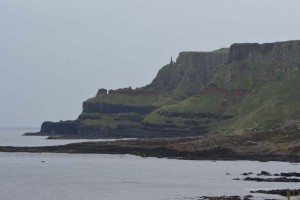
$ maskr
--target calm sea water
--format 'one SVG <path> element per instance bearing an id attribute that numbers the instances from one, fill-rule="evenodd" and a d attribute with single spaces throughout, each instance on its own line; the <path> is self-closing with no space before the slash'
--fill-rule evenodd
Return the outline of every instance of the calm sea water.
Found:
<path id="1" fill-rule="evenodd" d="M 39 131 L 39 128 L 0 128 L 0 146 L 45 146 L 62 145 L 66 144 L 79 142 L 96 141 L 112 141 L 116 139 L 92 139 L 94 140 L 85 139 L 67 140 L 69 139 L 61 140 L 45 139 L 48 137 L 46 136 L 21 136 L 26 132 L 35 132 Z"/>
<path id="2" fill-rule="evenodd" d="M 207 195 L 248 195 L 250 190 L 285 188 L 300 188 L 300 183 L 262 183 L 242 181 L 234 181 L 233 178 L 244 178 L 240 174 L 244 172 L 252 172 L 256 174 L 263 170 L 273 173 L 299 171 L 300 165 L 283 162 L 228 161 L 190 161 L 169 159 L 145 158 L 127 155 L 76 154 L 24 153 L 0 153 L 0 199 L 9 200 L 31 200 L 35 199 L 52 200 L 158 200 L 175 200 L 197 199 L 198 196 Z M 286 199 L 279 196 L 268 196 L 268 198 Z M 262 195 L 256 194 L 254 198 L 258 199 L 267 195 Z M 32 138 L 36 137 L 19 137 L 22 139 Z M 23 144 L 20 140 L 18 144 Z M 225 174 L 230 172 L 230 176 Z"/>

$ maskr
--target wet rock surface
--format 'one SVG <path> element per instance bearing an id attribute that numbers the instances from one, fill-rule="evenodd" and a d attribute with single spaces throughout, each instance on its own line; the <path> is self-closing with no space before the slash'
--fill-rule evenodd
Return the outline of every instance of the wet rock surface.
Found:
<path id="1" fill-rule="evenodd" d="M 251 172 L 246 172 L 241 174 L 241 175 L 245 176 L 254 174 Z"/>
<path id="2" fill-rule="evenodd" d="M 281 176 L 290 177 L 294 176 L 295 177 L 300 177 L 300 173 L 296 172 L 289 172 L 287 173 L 280 173 Z"/>
<path id="3" fill-rule="evenodd" d="M 198 198 L 198 200 L 249 200 L 253 197 L 252 195 L 248 195 L 243 197 L 235 195 L 233 196 L 203 196 Z"/>
<path id="4" fill-rule="evenodd" d="M 275 178 L 265 178 L 251 177 L 247 177 L 242 180 L 249 181 L 265 182 L 300 182 L 300 179 L 292 178 L 281 177 Z"/>
<path id="5" fill-rule="evenodd" d="M 279 195 L 283 196 L 287 196 L 288 190 L 290 189 L 277 189 L 275 190 L 263 190 L 251 191 L 251 193 L 256 193 L 271 194 Z M 293 196 L 298 196 L 300 193 L 299 194 L 300 190 L 300 189 L 291 189 L 290 191 L 290 195 Z"/>
<path id="6" fill-rule="evenodd" d="M 261 173 L 257 175 L 262 176 L 271 176 L 271 173 L 270 173 L 266 171 L 261 171 Z"/>

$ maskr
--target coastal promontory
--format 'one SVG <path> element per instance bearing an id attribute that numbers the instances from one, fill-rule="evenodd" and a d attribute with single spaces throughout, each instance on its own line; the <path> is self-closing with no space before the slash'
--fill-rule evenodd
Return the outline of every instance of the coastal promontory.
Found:
<path id="1" fill-rule="evenodd" d="M 54 122 L 44 122 L 39 133 L 30 133 L 26 135 L 37 135 L 58 136 L 74 138 L 104 138 L 133 137 L 137 138 L 154 137 L 197 136 L 211 134 L 231 134 L 238 135 L 250 132 L 294 128 L 299 127 L 300 115 L 300 40 L 262 44 L 252 43 L 234 44 L 229 47 L 210 52 L 181 52 L 175 61 L 172 61 L 161 68 L 152 82 L 144 87 L 132 89 L 131 87 L 113 90 L 99 89 L 96 96 L 83 102 L 83 110 L 76 120 Z"/>

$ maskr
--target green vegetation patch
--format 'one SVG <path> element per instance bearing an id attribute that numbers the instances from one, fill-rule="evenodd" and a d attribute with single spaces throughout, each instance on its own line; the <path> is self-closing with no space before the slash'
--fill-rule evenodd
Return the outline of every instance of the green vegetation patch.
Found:
<path id="1" fill-rule="evenodd" d="M 167 112 L 172 113 L 172 112 L 181 113 L 215 113 L 219 112 L 220 107 L 224 100 L 223 94 L 219 93 L 214 93 L 210 94 L 206 94 L 202 95 L 194 96 L 178 103 L 161 107 L 159 110 L 163 112 Z"/>
<path id="2" fill-rule="evenodd" d="M 276 74 L 268 79 L 266 79 L 262 82 L 258 83 L 257 87 L 252 92 L 230 106 L 225 110 L 225 114 L 235 116 L 235 118 L 227 122 L 219 125 L 219 131 L 225 131 L 230 129 L 234 129 L 239 132 L 241 132 L 246 129 L 250 129 L 265 130 L 274 127 L 282 128 L 286 120 L 300 120 L 300 114 L 299 112 L 300 108 L 300 80 L 299 78 L 300 72 L 292 72 L 294 73 Z"/>
<path id="3" fill-rule="evenodd" d="M 115 104 L 131 106 L 151 106 L 159 99 L 158 96 L 146 95 L 135 95 L 115 94 L 109 94 L 107 95 L 97 95 L 96 97 L 88 99 L 87 102 L 94 103 L 100 103 Z"/>

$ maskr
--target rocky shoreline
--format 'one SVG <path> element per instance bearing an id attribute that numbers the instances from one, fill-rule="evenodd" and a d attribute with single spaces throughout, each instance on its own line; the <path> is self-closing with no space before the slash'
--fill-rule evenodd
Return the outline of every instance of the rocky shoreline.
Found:
<path id="1" fill-rule="evenodd" d="M 249 195 L 242 197 L 236 195 L 234 196 L 203 196 L 198 198 L 197 200 L 248 200 L 252 199 L 253 196 L 251 195 Z"/>
<path id="2" fill-rule="evenodd" d="M 278 189 L 276 190 L 263 190 L 251 191 L 251 193 L 258 193 L 269 194 L 273 194 L 283 196 L 287 196 L 288 194 L 288 190 L 290 191 L 290 196 L 299 196 L 300 194 L 300 189 Z"/>
<path id="3" fill-rule="evenodd" d="M 96 142 L 91 142 L 77 143 L 57 146 L 25 147 L 0 146 L 0 152 L 26 152 L 39 153 L 43 152 L 58 153 L 85 153 L 108 154 L 130 154 L 145 157 L 169 158 L 195 160 L 246 160 L 269 161 L 277 161 L 300 162 L 300 139 L 298 136 L 298 131 L 283 132 L 271 132 L 250 133 L 246 135 L 242 135 L 238 136 L 234 135 L 214 135 L 190 137 L 164 138 L 154 138 L 142 139 Z"/>

